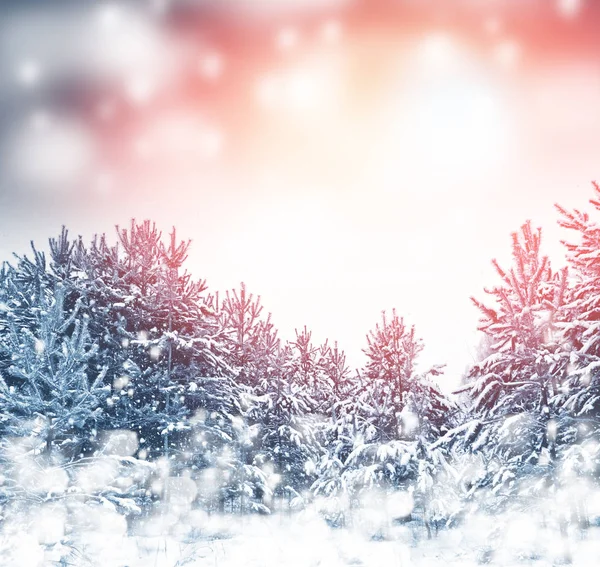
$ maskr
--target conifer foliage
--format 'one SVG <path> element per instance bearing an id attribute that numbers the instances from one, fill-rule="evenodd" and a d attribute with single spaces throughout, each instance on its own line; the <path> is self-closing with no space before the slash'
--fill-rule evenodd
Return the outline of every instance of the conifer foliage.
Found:
<path id="1" fill-rule="evenodd" d="M 529 222 L 522 226 L 521 231 L 512 235 L 512 266 L 507 271 L 492 261 L 501 283 L 486 291 L 492 302 L 488 306 L 476 299 L 472 300 L 480 312 L 480 330 L 488 339 L 491 353 L 472 367 L 467 377 L 469 401 L 468 406 L 468 419 L 462 440 L 463 446 L 470 451 L 484 451 L 487 458 L 493 457 L 485 478 L 480 481 L 497 489 L 503 486 L 516 487 L 515 480 L 519 474 L 535 471 L 542 473 L 552 464 L 549 457 L 555 454 L 555 437 L 549 433 L 559 412 L 559 393 L 568 360 L 563 353 L 557 327 L 565 301 L 567 281 L 565 268 L 557 273 L 552 271 L 549 260 L 541 251 L 541 229 L 533 230 Z"/>
<path id="2" fill-rule="evenodd" d="M 441 525 L 454 525 L 466 510 L 492 511 L 513 505 L 530 508 L 535 500 L 567 493 L 574 480 L 588 487 L 600 478 L 600 267 L 600 225 L 588 213 L 559 207 L 561 225 L 574 236 L 566 245 L 568 267 L 554 271 L 542 248 L 542 232 L 527 221 L 512 237 L 512 264 L 506 269 L 493 260 L 498 284 L 485 290 L 486 299 L 473 299 L 486 349 L 467 371 L 457 397 L 446 395 L 441 388 L 443 367 L 423 368 L 420 357 L 425 345 L 416 332 L 395 310 L 385 313 L 366 337 L 364 367 L 352 370 L 343 350 L 336 342 L 317 343 L 307 326 L 297 330 L 294 337 L 282 338 L 260 300 L 242 284 L 238 289 L 209 294 L 205 283 L 184 270 L 190 242 L 178 240 L 175 228 L 165 237 L 149 220 L 116 230 L 116 237 L 98 235 L 88 244 L 63 229 L 43 253 L 37 248 L 0 268 L 0 457 L 8 480 L 0 491 L 1 501 L 17 507 L 25 491 L 42 498 L 34 482 L 25 490 L 18 463 L 34 460 L 40 471 L 49 465 L 68 472 L 65 482 L 47 491 L 46 499 L 77 493 L 76 479 L 98 466 L 112 470 L 110 483 L 76 498 L 77 505 L 110 505 L 127 517 L 144 516 L 165 505 L 174 514 L 183 512 L 174 487 L 187 486 L 187 505 L 213 513 L 263 514 L 300 509 L 315 501 L 328 522 L 338 526 L 353 522 L 367 502 L 375 502 L 390 513 L 390 521 L 415 522 L 431 537 Z M 570 499 L 571 513 L 584 525 L 588 520 L 581 495 Z M 600 212 L 600 185 L 591 205 Z M 567 521 L 565 513 L 557 521 L 564 533 Z"/>

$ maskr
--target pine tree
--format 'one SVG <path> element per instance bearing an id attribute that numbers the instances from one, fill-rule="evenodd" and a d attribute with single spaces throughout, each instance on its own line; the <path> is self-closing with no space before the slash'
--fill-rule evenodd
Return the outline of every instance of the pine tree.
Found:
<path id="1" fill-rule="evenodd" d="M 248 293 L 244 283 L 242 282 L 239 290 L 227 291 L 220 306 L 221 326 L 226 331 L 229 364 L 234 369 L 239 383 L 251 386 L 256 385 L 259 379 L 259 368 L 262 362 L 260 349 L 264 331 L 270 324 L 270 313 L 265 320 L 262 316 L 263 308 L 260 296 L 254 297 L 252 293 Z"/>
<path id="2" fill-rule="evenodd" d="M 600 355 L 600 343 L 598 329 L 600 318 L 600 269 L 598 265 L 598 258 L 600 254 L 600 226 L 590 217 L 588 213 L 577 210 L 569 211 L 560 206 L 556 205 L 560 214 L 559 225 L 575 233 L 578 242 L 563 242 L 567 250 L 567 254 L 572 276 L 575 280 L 569 304 L 566 308 L 570 316 L 570 322 L 564 333 L 566 338 L 580 354 L 595 356 Z M 590 202 L 596 210 L 600 210 L 600 201 L 591 198 Z M 600 185 L 593 183 L 597 199 L 600 199 Z"/>
<path id="3" fill-rule="evenodd" d="M 231 442 L 227 448 L 225 461 L 228 473 L 227 478 L 222 484 L 221 493 L 226 501 L 231 501 L 231 506 L 238 505 L 241 513 L 252 512 L 269 513 L 271 509 L 272 488 L 271 483 L 273 471 L 269 472 L 269 467 L 264 467 L 265 457 L 261 450 L 260 432 L 263 426 L 262 410 L 265 406 L 265 391 L 270 386 L 273 379 L 279 345 L 279 340 L 270 315 L 264 316 L 260 297 L 247 292 L 243 282 L 238 290 L 227 291 L 221 302 L 217 295 L 214 300 L 220 307 L 218 314 L 227 352 L 226 359 L 232 370 L 239 396 L 239 414 L 234 418 Z"/>
<path id="4" fill-rule="evenodd" d="M 337 404 L 339 413 L 336 420 L 337 436 L 331 439 L 327 453 L 320 463 L 318 480 L 313 486 L 314 493 L 334 499 L 336 514 L 334 521 L 344 523 L 347 510 L 340 509 L 340 504 L 351 508 L 359 504 L 362 494 L 370 494 L 374 488 L 378 498 L 384 498 L 383 506 L 393 492 L 404 489 L 406 495 L 415 492 L 424 473 L 435 475 L 434 466 L 422 467 L 430 460 L 429 446 L 448 430 L 453 406 L 436 386 L 433 378 L 441 373 L 439 367 L 422 374 L 416 371 L 417 358 L 422 349 L 422 343 L 416 336 L 414 328 L 408 328 L 394 310 L 391 318 L 383 314 L 382 321 L 367 337 L 367 364 L 355 384 L 358 393 L 352 403 Z"/>
<path id="5" fill-rule="evenodd" d="M 38 450 L 50 453 L 56 448 L 72 457 L 88 454 L 93 450 L 99 424 L 102 420 L 102 404 L 109 391 L 105 383 L 106 369 L 98 371 L 90 367 L 90 362 L 96 351 L 88 331 L 87 317 L 80 315 L 78 305 L 67 314 L 64 304 L 64 289 L 58 285 L 52 293 L 41 287 L 34 296 L 13 281 L 12 289 L 13 297 L 26 298 L 29 315 L 26 319 L 19 317 L 18 309 L 10 308 L 4 312 L 2 327 L 5 331 L 2 344 L 4 358 L 10 358 L 10 365 L 2 374 L 0 401 L 3 435 L 34 438 L 39 440 Z"/>
<path id="6" fill-rule="evenodd" d="M 108 366 L 99 365 L 99 349 L 89 330 L 93 322 L 86 310 L 86 296 L 74 292 L 72 282 L 80 277 L 74 262 L 74 253 L 81 253 L 82 247 L 68 242 L 64 228 L 60 238 L 51 242 L 51 262 L 32 245 L 33 259 L 18 256 L 15 266 L 5 264 L 1 272 L 0 289 L 2 304 L 0 311 L 0 358 L 3 362 L 0 372 L 0 429 L 2 436 L 1 453 L 5 474 L 8 479 L 1 492 L 11 510 L 27 510 L 21 507 L 51 499 L 65 503 L 65 514 L 75 531 L 77 527 L 75 509 L 89 514 L 88 505 L 109 502 L 126 515 L 142 512 L 139 506 L 149 504 L 146 491 L 136 484 L 141 472 L 137 462 L 128 455 L 110 454 L 107 447 L 105 406 L 112 390 L 107 377 Z M 113 470 L 115 483 L 110 486 L 90 486 L 83 494 L 77 478 L 96 467 Z M 61 253 L 60 264 L 54 259 L 60 251 L 56 241 L 67 253 Z M 130 476 L 133 482 L 120 482 Z"/>
<path id="7" fill-rule="evenodd" d="M 326 342 L 320 349 L 320 358 L 327 380 L 328 401 L 325 416 L 329 415 L 329 420 L 323 422 L 320 434 L 320 443 L 322 450 L 317 469 L 317 478 L 310 489 L 317 498 L 322 499 L 322 511 L 327 521 L 336 526 L 342 526 L 346 524 L 350 496 L 352 489 L 346 485 L 346 478 L 343 474 L 346 460 L 355 446 L 357 433 L 359 429 L 357 416 L 359 412 L 361 401 L 356 394 L 360 391 L 360 377 L 352 374 L 346 363 L 345 353 L 339 348 L 337 342 L 331 348 Z"/>
<path id="8" fill-rule="evenodd" d="M 364 351 L 367 357 L 364 373 L 366 400 L 371 413 L 369 418 L 373 434 L 368 436 L 382 441 L 403 438 L 410 438 L 412 424 L 403 422 L 402 412 L 407 410 L 408 394 L 416 383 L 415 368 L 416 359 L 423 348 L 422 341 L 416 337 L 414 327 L 408 328 L 394 310 L 390 319 L 382 312 L 382 321 L 367 336 L 367 347 Z"/>
<path id="9" fill-rule="evenodd" d="M 297 379 L 297 358 L 292 345 L 288 343 L 277 347 L 270 377 L 264 380 L 256 391 L 258 402 L 250 416 L 251 422 L 257 424 L 257 453 L 254 461 L 256 465 L 271 471 L 275 474 L 274 497 L 284 503 L 288 508 L 301 505 L 303 501 L 302 493 L 307 490 L 314 479 L 313 475 L 319 451 L 318 441 L 315 435 L 315 421 L 312 415 L 312 401 L 304 384 Z"/>
<path id="10" fill-rule="evenodd" d="M 330 416 L 333 423 L 335 423 L 339 414 L 341 413 L 341 406 L 345 404 L 350 396 L 351 397 L 356 385 L 350 369 L 347 365 L 345 352 L 339 348 L 337 341 L 331 347 L 327 341 L 320 347 L 319 358 L 319 362 L 325 377 L 323 388 L 326 393 L 323 411 Z"/>
<path id="11" fill-rule="evenodd" d="M 179 452 L 182 434 L 175 432 L 188 430 L 185 419 L 213 396 L 231 396 L 231 384 L 216 384 L 220 375 L 226 383 L 228 371 L 216 313 L 210 306 L 204 280 L 194 280 L 182 268 L 191 242 L 178 241 L 174 229 L 165 245 L 156 226 L 147 221 L 140 223 L 132 222 L 128 230 L 117 228 L 118 243 L 109 246 L 106 235 L 95 237 L 87 250 L 79 240 L 69 242 L 66 231 L 50 242 L 55 277 L 63 277 L 70 294 L 81 299 L 82 307 L 90 317 L 90 333 L 99 347 L 97 357 L 98 363 L 108 367 L 107 376 L 113 391 L 106 404 L 107 427 L 134 429 L 141 439 L 141 449 L 150 456 Z M 211 378 L 209 386 L 199 394 L 198 379 Z"/>
<path id="12" fill-rule="evenodd" d="M 547 257 L 541 254 L 541 229 L 534 231 L 528 221 L 512 238 L 513 267 L 508 272 L 492 261 L 502 284 L 486 291 L 494 301 L 491 307 L 472 299 L 481 314 L 479 330 L 489 337 L 490 354 L 472 368 L 467 378 L 469 401 L 469 421 L 453 433 L 460 432 L 460 441 L 467 450 L 481 453 L 488 464 L 487 474 L 471 490 L 487 485 L 493 487 L 497 494 L 511 495 L 518 486 L 518 477 L 539 473 L 552 479 L 558 440 L 553 432 L 560 415 L 559 397 L 568 359 L 561 347 L 557 325 L 567 292 L 566 269 L 556 273 L 552 271 Z"/>
<path id="13" fill-rule="evenodd" d="M 600 270 L 597 265 L 600 254 L 600 225 L 588 213 L 577 210 L 569 211 L 557 205 L 557 209 L 562 214 L 558 224 L 571 231 L 575 238 L 575 242 L 563 242 L 566 248 L 572 281 L 568 301 L 563 309 L 564 315 L 560 325 L 565 349 L 570 356 L 566 379 L 559 395 L 560 402 L 563 408 L 562 426 L 562 436 L 570 445 L 563 458 L 566 468 L 577 472 L 583 477 L 600 478 L 600 453 L 597 442 L 600 437 L 598 418 L 600 414 L 600 343 L 598 339 L 600 327 Z M 593 182 L 595 197 L 589 201 L 596 211 L 600 210 L 600 184 Z"/>

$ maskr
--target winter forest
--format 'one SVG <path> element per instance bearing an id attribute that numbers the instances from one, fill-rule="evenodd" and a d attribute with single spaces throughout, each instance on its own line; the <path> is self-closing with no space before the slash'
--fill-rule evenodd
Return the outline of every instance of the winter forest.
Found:
<path id="1" fill-rule="evenodd" d="M 600 0 L 0 0 L 0 567 L 598 567 L 600 543 Z"/>
<path id="2" fill-rule="evenodd" d="M 571 232 L 564 246 L 569 265 L 555 271 L 544 254 L 541 230 L 526 222 L 512 237 L 512 265 L 496 267 L 496 285 L 472 299 L 480 314 L 480 354 L 454 394 L 443 393 L 444 367 L 421 368 L 418 357 L 424 346 L 416 329 L 392 308 L 381 315 L 365 338 L 366 365 L 351 370 L 338 343 L 313 344 L 308 328 L 297 330 L 294 340 L 282 341 L 259 297 L 244 286 L 219 294 L 184 269 L 190 242 L 179 240 L 174 228 L 167 237 L 150 221 L 137 222 L 86 242 L 63 229 L 44 252 L 33 243 L 31 252 L 4 263 L 0 276 L 0 381 L 2 564 L 35 565 L 43 560 L 65 565 L 267 564 L 265 549 L 220 555 L 215 542 L 226 548 L 268 521 L 307 530 L 313 540 L 336 541 L 344 553 L 327 558 L 323 550 L 310 561 L 298 540 L 285 564 L 372 564 L 351 542 L 354 537 L 369 543 L 371 557 L 391 565 L 430 564 L 451 552 L 465 564 L 595 564 L 593 538 L 600 525 L 600 442 L 598 425 L 600 371 L 599 322 L 600 188 L 596 183 L 589 213 L 557 206 L 560 224 Z M 133 562 L 146 542 L 153 542 L 141 563 Z"/>

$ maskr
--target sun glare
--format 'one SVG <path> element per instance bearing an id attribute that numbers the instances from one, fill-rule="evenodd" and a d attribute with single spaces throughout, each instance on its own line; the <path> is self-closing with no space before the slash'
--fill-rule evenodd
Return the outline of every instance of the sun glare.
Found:
<path id="1" fill-rule="evenodd" d="M 487 75 L 485 70 L 467 50 L 447 35 L 435 34 L 421 40 L 419 48 L 410 50 L 414 55 L 405 61 L 401 76 L 382 113 L 382 122 L 388 134 L 381 141 L 379 169 L 387 179 L 385 185 L 393 187 L 406 179 L 419 178 L 421 182 L 428 180 L 427 190 L 435 190 L 440 175 L 450 183 L 486 173 L 503 162 L 509 147 L 511 116 L 504 94 Z"/>
<path id="2" fill-rule="evenodd" d="M 440 167 L 446 172 L 461 173 L 468 167 L 481 169 L 491 165 L 500 157 L 505 136 L 505 127 L 499 102 L 492 90 L 474 79 L 445 81 L 436 87 L 429 86 L 421 89 L 414 103 L 414 109 L 410 121 L 410 129 L 414 134 L 414 151 L 419 153 L 419 161 Z"/>

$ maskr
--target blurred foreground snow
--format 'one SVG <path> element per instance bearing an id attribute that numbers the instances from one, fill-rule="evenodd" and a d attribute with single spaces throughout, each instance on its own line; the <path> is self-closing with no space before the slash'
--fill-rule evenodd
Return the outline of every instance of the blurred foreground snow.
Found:
<path id="1" fill-rule="evenodd" d="M 315 509 L 310 508 L 291 516 L 283 515 L 237 518 L 206 514 L 200 511 L 188 515 L 187 526 L 173 521 L 177 516 L 166 512 L 141 524 L 139 528 L 128 534 L 125 522 L 107 508 L 91 512 L 89 527 L 72 538 L 63 536 L 60 511 L 41 508 L 28 522 L 5 526 L 0 543 L 0 561 L 5 566 L 98 565 L 105 567 L 139 567 L 151 565 L 157 567 L 201 566 L 238 567 L 274 567 L 284 565 L 296 567 L 322 566 L 333 567 L 349 565 L 397 567 L 458 565 L 466 567 L 485 564 L 507 566 L 519 565 L 550 566 L 569 564 L 585 567 L 597 565 L 597 552 L 600 541 L 600 528 L 592 527 L 584 533 L 574 530 L 561 534 L 558 526 L 548 522 L 544 527 L 536 515 L 474 516 L 459 527 L 440 531 L 437 537 L 428 540 L 418 525 L 368 521 L 357 517 L 352 528 L 330 528 Z"/>

